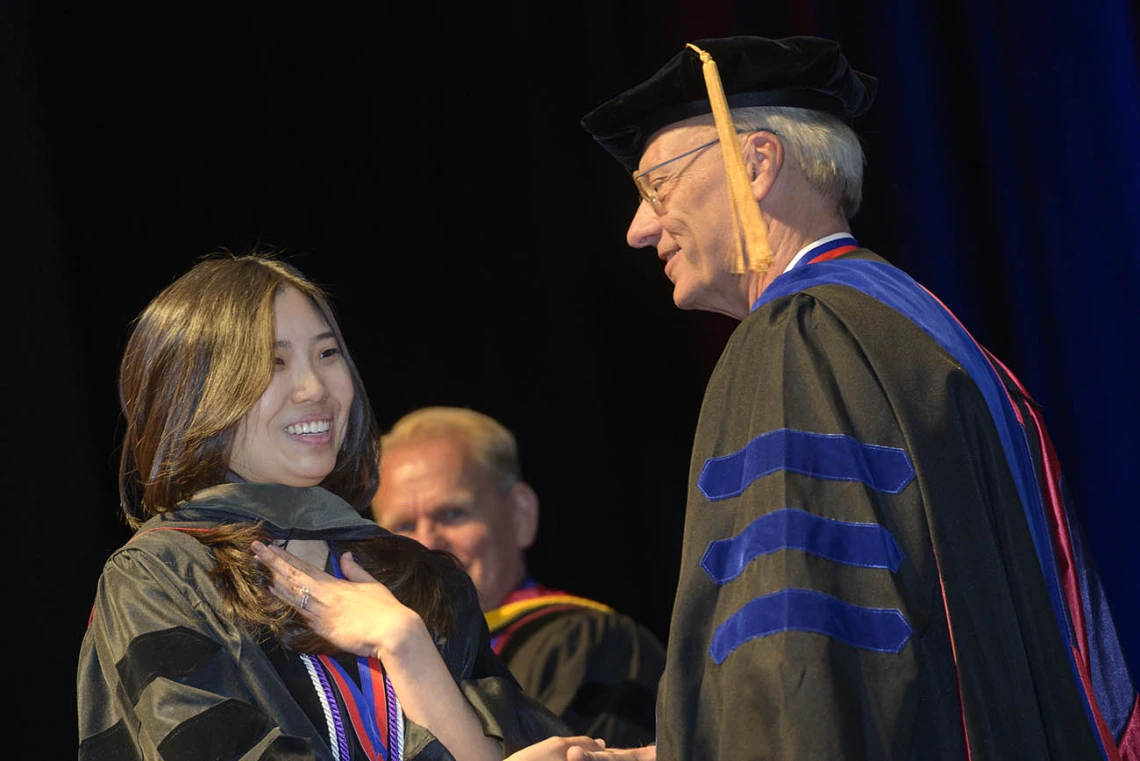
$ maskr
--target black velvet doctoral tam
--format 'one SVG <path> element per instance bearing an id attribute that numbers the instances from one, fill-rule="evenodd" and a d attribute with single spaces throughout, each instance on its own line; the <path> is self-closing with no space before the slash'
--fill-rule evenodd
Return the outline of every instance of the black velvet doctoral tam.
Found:
<path id="1" fill-rule="evenodd" d="M 693 44 L 710 54 L 716 63 L 729 107 L 780 106 L 806 108 L 829 113 L 851 124 L 868 111 L 878 87 L 876 78 L 853 69 L 834 40 L 803 36 L 774 39 L 752 36 L 740 36 L 724 38 L 697 40 Z M 600 105 L 582 118 L 582 126 L 629 171 L 634 171 L 650 137 L 664 126 L 691 117 L 712 112 L 699 55 L 687 45 L 648 79 Z"/>

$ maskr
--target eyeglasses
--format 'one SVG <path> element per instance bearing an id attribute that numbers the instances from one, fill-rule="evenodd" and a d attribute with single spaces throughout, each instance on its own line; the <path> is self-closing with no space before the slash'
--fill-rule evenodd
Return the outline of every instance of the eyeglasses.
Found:
<path id="1" fill-rule="evenodd" d="M 658 181 L 651 181 L 648 175 L 664 166 L 704 150 L 718 143 L 719 137 L 639 172 L 635 171 L 632 176 L 637 187 L 641 198 L 648 203 L 658 217 L 664 213 L 664 207 L 662 199 L 658 196 L 658 191 L 665 181 L 675 180 L 688 166 L 682 168 L 673 174 L 662 178 Z M 752 129 L 737 129 L 738 135 L 762 131 L 769 132 L 777 136 L 781 133 L 767 127 L 760 127 Z"/>
<path id="2" fill-rule="evenodd" d="M 646 170 L 633 172 L 632 177 L 638 189 L 640 197 L 647 202 L 656 214 L 660 215 L 664 213 L 663 204 L 657 193 L 662 183 L 650 181 L 649 174 L 667 165 L 711 147 L 719 142 L 719 137 L 648 168 Z M 679 172 L 662 179 L 675 180 L 688 167 L 683 167 Z"/>

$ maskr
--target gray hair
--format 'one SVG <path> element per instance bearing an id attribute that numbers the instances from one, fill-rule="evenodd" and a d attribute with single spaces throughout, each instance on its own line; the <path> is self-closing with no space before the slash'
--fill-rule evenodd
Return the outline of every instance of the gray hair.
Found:
<path id="1" fill-rule="evenodd" d="M 835 200 L 848 219 L 856 215 L 861 205 L 863 176 L 865 157 L 859 138 L 852 129 L 839 119 L 827 113 L 807 109 L 787 107 L 749 107 L 733 109 L 734 125 L 738 131 L 749 132 L 764 129 L 774 132 L 781 138 L 792 157 L 798 164 L 810 186 L 825 196 Z"/>
<path id="2" fill-rule="evenodd" d="M 467 454 L 488 471 L 500 492 L 504 494 L 522 478 L 516 440 L 511 431 L 491 417 L 468 408 L 433 406 L 416 409 L 400 418 L 380 440 L 381 461 L 386 453 L 403 445 L 418 444 L 431 440 L 450 439 L 467 449 Z"/>

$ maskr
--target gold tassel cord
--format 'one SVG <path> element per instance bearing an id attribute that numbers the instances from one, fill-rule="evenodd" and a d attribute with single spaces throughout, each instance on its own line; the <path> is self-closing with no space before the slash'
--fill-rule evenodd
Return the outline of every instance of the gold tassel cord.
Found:
<path id="1" fill-rule="evenodd" d="M 733 270 L 734 274 L 743 274 L 747 270 L 763 274 L 770 268 L 773 259 L 768 240 L 766 227 L 758 205 L 753 196 L 741 149 L 716 64 L 711 55 L 691 43 L 686 46 L 696 52 L 702 61 L 702 69 L 723 154 L 730 200 L 730 208 L 736 251 Z"/>

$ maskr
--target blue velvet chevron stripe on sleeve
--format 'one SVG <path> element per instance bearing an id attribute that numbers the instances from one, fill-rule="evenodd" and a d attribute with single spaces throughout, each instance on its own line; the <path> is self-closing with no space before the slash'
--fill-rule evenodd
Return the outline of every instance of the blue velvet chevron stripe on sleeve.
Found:
<path id="1" fill-rule="evenodd" d="M 739 495 L 755 480 L 776 471 L 785 470 L 823 479 L 859 481 L 878 491 L 897 494 L 914 479 L 914 469 L 907 454 L 901 449 L 862 443 L 847 435 L 781 429 L 761 434 L 736 452 L 706 461 L 698 480 L 698 486 L 709 500 L 718 501 Z"/>
<path id="2" fill-rule="evenodd" d="M 709 652 L 715 662 L 720 665 L 734 649 L 752 639 L 790 630 L 813 632 L 829 636 L 861 649 L 898 653 L 910 638 L 913 629 L 899 610 L 868 608 L 847 603 L 833 596 L 807 589 L 786 589 L 775 593 L 754 598 L 718 627 L 712 639 Z"/>
<path id="3" fill-rule="evenodd" d="M 737 577 L 752 560 L 759 556 L 783 550 L 798 550 L 847 565 L 896 571 L 902 558 L 902 551 L 889 531 L 877 524 L 845 522 L 822 517 L 799 509 L 785 508 L 756 519 L 736 536 L 711 542 L 700 565 L 719 586 Z"/>

